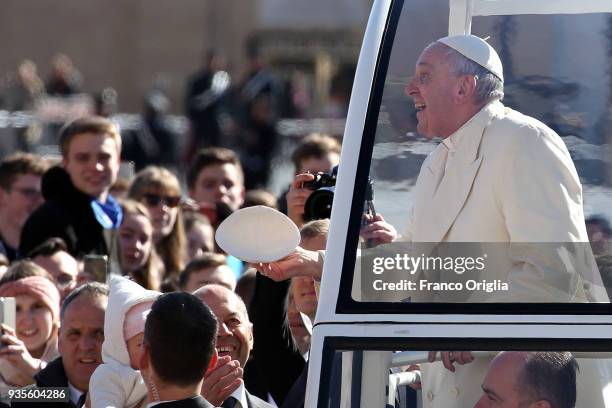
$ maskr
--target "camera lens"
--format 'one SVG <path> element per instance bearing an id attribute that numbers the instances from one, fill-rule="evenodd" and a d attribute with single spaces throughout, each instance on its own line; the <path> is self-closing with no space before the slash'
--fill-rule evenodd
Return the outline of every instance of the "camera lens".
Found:
<path id="1" fill-rule="evenodd" d="M 325 187 L 317 190 L 312 193 L 307 200 L 304 207 L 304 217 L 305 221 L 311 221 L 313 220 L 330 218 L 334 193 L 334 187 Z"/>

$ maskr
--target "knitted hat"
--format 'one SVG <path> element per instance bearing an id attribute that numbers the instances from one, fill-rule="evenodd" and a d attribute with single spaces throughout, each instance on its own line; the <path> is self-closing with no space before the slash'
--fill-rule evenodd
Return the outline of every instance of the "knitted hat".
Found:
<path id="1" fill-rule="evenodd" d="M 0 297 L 14 297 L 18 295 L 29 295 L 42 302 L 51 312 L 54 323 L 59 321 L 60 307 L 60 295 L 57 288 L 52 281 L 47 278 L 40 276 L 30 276 L 6 283 L 0 286 Z"/>
<path id="2" fill-rule="evenodd" d="M 153 302 L 152 300 L 139 303 L 130 308 L 125 317 L 123 330 L 125 342 L 138 334 L 144 332 L 144 328 L 147 316 L 150 312 Z"/>

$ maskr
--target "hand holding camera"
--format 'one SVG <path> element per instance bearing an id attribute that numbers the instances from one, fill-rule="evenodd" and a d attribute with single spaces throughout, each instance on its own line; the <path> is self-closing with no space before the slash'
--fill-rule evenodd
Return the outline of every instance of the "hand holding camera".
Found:
<path id="1" fill-rule="evenodd" d="M 308 173 L 304 173 L 296 176 L 293 181 L 289 191 L 286 196 L 287 202 L 287 216 L 295 223 L 298 228 L 302 227 L 304 223 L 304 206 L 308 198 L 313 192 L 311 189 L 304 187 L 304 183 L 309 183 L 315 180 L 315 175 Z"/>
<path id="2" fill-rule="evenodd" d="M 331 211 L 335 188 L 338 165 L 329 173 L 319 173 L 315 174 L 307 173 L 300 174 L 296 176 L 286 196 L 287 200 L 289 218 L 300 228 L 306 222 L 319 219 L 326 219 L 331 217 Z"/>

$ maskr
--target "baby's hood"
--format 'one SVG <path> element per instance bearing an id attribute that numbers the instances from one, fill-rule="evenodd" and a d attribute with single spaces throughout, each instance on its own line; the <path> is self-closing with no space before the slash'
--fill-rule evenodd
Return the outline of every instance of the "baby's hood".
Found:
<path id="1" fill-rule="evenodd" d="M 128 279 L 115 274 L 110 274 L 110 291 L 107 308 L 105 313 L 104 328 L 104 341 L 102 347 L 102 359 L 104 363 L 108 363 L 117 362 L 123 365 L 130 366 L 130 360 L 125 340 L 123 336 L 123 328 L 126 314 L 130 308 L 140 303 L 148 301 L 153 301 L 162 293 L 145 289 L 138 284 Z"/>

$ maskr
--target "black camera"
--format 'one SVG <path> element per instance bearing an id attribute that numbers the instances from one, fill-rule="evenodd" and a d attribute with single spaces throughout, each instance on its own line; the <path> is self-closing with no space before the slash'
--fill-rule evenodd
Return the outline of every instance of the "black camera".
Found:
<path id="1" fill-rule="evenodd" d="M 307 188 L 314 191 L 306 201 L 304 207 L 304 218 L 305 222 L 320 219 L 326 219 L 331 217 L 332 204 L 334 196 L 337 176 L 338 166 L 335 166 L 330 173 L 319 173 L 315 175 L 315 180 L 303 184 L 303 188 Z M 364 203 L 364 214 L 376 215 L 374 204 L 373 182 L 369 177 L 367 182 L 365 202 Z"/>
<path id="2" fill-rule="evenodd" d="M 314 180 L 303 184 L 303 187 L 314 191 L 308 198 L 305 203 L 304 210 L 304 220 L 307 222 L 313 220 L 331 218 L 331 213 L 332 205 L 335 189 L 338 166 L 335 166 L 330 173 L 317 173 Z"/>

